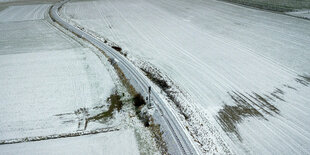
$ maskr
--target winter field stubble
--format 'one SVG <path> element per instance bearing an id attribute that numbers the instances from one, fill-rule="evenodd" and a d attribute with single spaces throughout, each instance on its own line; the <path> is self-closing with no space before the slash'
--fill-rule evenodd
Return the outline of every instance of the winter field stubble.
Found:
<path id="1" fill-rule="evenodd" d="M 104 1 L 78 2 L 71 2 L 65 5 L 61 11 L 64 17 L 90 32 L 117 44 L 137 66 L 148 71 L 158 69 L 163 76 L 159 76 L 173 85 L 170 91 L 178 99 L 180 113 L 184 113 L 188 118 L 179 115 L 184 120 L 184 124 L 203 152 L 208 153 L 227 153 L 225 148 L 229 147 L 230 152 L 239 154 L 250 153 L 276 154 L 285 152 L 289 154 L 306 154 L 310 152 L 310 132 L 308 115 L 310 111 L 309 100 L 309 95 L 310 49 L 310 22 L 308 21 L 284 15 L 248 8 L 217 1 L 188 1 L 184 0 L 158 1 L 138 0 L 129 2 L 122 0 L 115 1 L 103 0 Z"/>

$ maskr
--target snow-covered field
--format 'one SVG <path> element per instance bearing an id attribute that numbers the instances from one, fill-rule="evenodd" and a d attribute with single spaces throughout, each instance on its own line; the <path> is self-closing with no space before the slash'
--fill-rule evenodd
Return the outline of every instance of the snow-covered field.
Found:
<path id="1" fill-rule="evenodd" d="M 46 11 L 50 6 L 49 4 L 41 4 L 39 5 L 35 5 L 17 6 L 11 6 L 6 9 L 5 10 L 0 12 L 0 20 L 1 22 L 16 21 L 30 20 L 43 19 Z"/>
<path id="2" fill-rule="evenodd" d="M 64 6 L 62 12 L 64 16 L 83 27 L 117 44 L 128 53 L 128 58 L 139 64 L 146 64 L 138 62 L 146 61 L 154 65 L 170 78 L 187 96 L 187 100 L 182 103 L 191 119 L 184 122 L 195 139 L 199 141 L 203 152 L 207 153 L 216 152 L 222 152 L 227 144 L 230 152 L 239 154 L 246 153 L 279 154 L 284 152 L 288 154 L 305 154 L 310 153 L 310 122 L 309 117 L 310 107 L 309 103 L 310 99 L 309 75 L 310 71 L 310 22 L 305 20 L 283 15 L 233 5 L 218 1 L 178 0 L 165 1 L 137 0 L 133 1 L 119 0 L 115 1 L 103 0 L 97 1 L 70 2 Z"/>
<path id="3" fill-rule="evenodd" d="M 91 117 L 108 110 L 110 104 L 107 100 L 110 95 L 116 91 L 125 94 L 124 100 L 129 100 L 129 96 L 113 69 L 103 54 L 81 41 L 77 42 L 51 24 L 47 18 L 47 14 L 50 4 L 37 4 L 33 5 L 8 6 L 0 12 L 0 136 L 0 154 L 95 154 L 128 154 L 127 152 L 134 154 L 145 153 L 154 154 L 158 153 L 152 135 L 135 116 L 133 109 L 130 105 L 124 105 L 122 111 L 114 113 L 113 117 L 102 122 L 90 121 L 85 125 L 85 117 Z M 110 133 L 102 133 L 91 135 L 34 142 L 24 142 L 28 139 L 43 139 L 52 135 L 60 135 L 85 131 L 90 132 L 96 129 L 101 129 L 107 127 L 117 128 L 121 130 Z M 23 142 L 19 144 L 6 144 L 13 141 Z"/>
<path id="4" fill-rule="evenodd" d="M 79 154 L 83 155 L 88 154 L 96 154 L 117 155 L 115 154 L 122 155 L 124 154 L 129 155 L 138 155 L 139 153 L 138 147 L 135 139 L 134 130 L 125 130 L 123 131 L 119 131 L 113 132 L 103 133 L 96 135 L 91 135 L 83 136 L 68 138 L 63 138 L 52 140 L 25 143 L 6 145 L 0 145 L 0 154 L 12 155 L 21 154 L 27 154 L 31 155 L 36 154 Z"/>
<path id="5" fill-rule="evenodd" d="M 8 139 L 59 133 L 74 131 L 78 129 L 79 116 L 73 113 L 80 108 L 88 108 L 100 105 L 106 105 L 105 99 L 110 95 L 114 86 L 110 76 L 103 66 L 97 64 L 101 63 L 95 55 L 86 54 L 90 52 L 84 49 L 74 50 L 49 51 L 45 51 L 33 53 L 8 54 L 0 56 L 1 83 L 2 89 L 0 93 L 1 99 L 0 109 L 1 119 L 1 133 L 0 140 Z M 69 118 L 61 117 L 62 113 L 70 116 Z"/>
<path id="6" fill-rule="evenodd" d="M 39 4 L 53 4 L 59 1 L 57 0 L 0 0 L 0 4 L 3 5 L 7 6 L 16 5 L 24 5 Z"/>
<path id="7" fill-rule="evenodd" d="M 112 89 L 115 87 L 109 73 L 102 64 L 98 57 L 89 50 L 81 47 L 78 43 L 68 39 L 65 35 L 58 31 L 46 21 L 23 21 L 26 20 L 32 20 L 38 16 L 34 12 L 33 16 L 26 15 L 17 22 L 6 22 L 0 24 L 1 30 L 0 47 L 0 69 L 1 73 L 0 77 L 1 89 L 0 93 L 1 101 L 0 107 L 1 123 L 1 140 L 31 136 L 47 135 L 78 130 L 78 117 L 73 113 L 80 108 L 84 108 L 93 107 L 97 105 L 107 104 L 105 100 L 112 93 Z M 67 118 L 62 121 L 58 115 L 69 113 L 71 120 Z M 22 15 L 24 13 L 16 12 L 11 12 L 6 19 L 16 16 L 14 13 Z M 27 9 L 21 9 L 27 12 Z M 32 8 L 28 6 L 24 8 Z"/>

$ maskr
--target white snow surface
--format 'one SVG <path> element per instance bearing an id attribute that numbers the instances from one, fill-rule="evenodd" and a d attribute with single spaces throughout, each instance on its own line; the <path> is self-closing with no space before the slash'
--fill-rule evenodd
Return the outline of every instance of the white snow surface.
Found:
<path id="1" fill-rule="evenodd" d="M 97 105 L 106 104 L 105 100 L 112 92 L 114 85 L 107 71 L 103 67 L 98 67 L 101 63 L 96 56 L 87 53 L 91 51 L 79 49 L 67 50 L 19 54 L 0 55 L 0 69 L 1 73 L 0 78 L 1 90 L 0 95 L 1 99 L 0 110 L 1 119 L 0 136 L 0 140 L 33 136 L 44 135 L 74 131 L 78 130 L 78 118 L 73 111 L 83 107 L 88 108 Z M 69 113 L 70 119 L 56 116 L 65 113 Z M 94 72 L 89 72 L 92 68 Z M 73 121 L 68 123 L 64 121 Z M 85 52 L 85 54 L 79 53 L 80 52 Z"/>
<path id="2" fill-rule="evenodd" d="M 195 120 L 200 129 L 200 123 L 208 127 L 212 126 L 222 135 L 218 135 L 229 147 L 231 152 L 239 154 L 250 153 L 255 154 L 259 153 L 278 154 L 285 152 L 289 154 L 310 154 L 310 122 L 309 118 L 310 108 L 310 89 L 309 84 L 301 84 L 299 75 L 310 76 L 310 22 L 289 16 L 242 7 L 217 1 L 160 0 L 156 1 L 146 0 L 136 0 L 132 1 L 122 0 L 111 1 L 107 0 L 102 1 L 78 2 L 70 2 L 63 7 L 63 13 L 67 18 L 80 25 L 119 45 L 124 51 L 128 52 L 129 58 L 137 61 L 142 59 L 149 62 L 158 68 L 171 79 L 182 90 L 187 93 L 191 101 L 188 107 L 193 109 L 191 115 L 204 114 L 208 120 L 200 119 Z M 233 99 L 233 92 L 244 95 L 243 99 L 250 98 L 249 103 L 262 113 L 264 117 L 246 117 L 240 122 L 236 123 L 237 130 L 242 140 L 238 139 L 233 133 L 223 131 L 218 120 L 218 112 L 226 105 L 234 106 L 239 105 Z M 211 144 L 202 143 L 207 146 L 218 145 L 210 132 L 199 137 L 212 137 L 207 141 Z M 266 106 L 255 94 L 264 97 L 276 110 Z M 202 152 L 208 152 L 207 148 Z M 265 105 L 262 107 L 256 105 Z"/>
<path id="3" fill-rule="evenodd" d="M 96 106 L 108 106 L 107 100 L 115 86 L 109 72 L 99 58 L 90 50 L 82 46 L 68 37 L 46 21 L 44 20 L 38 20 L 34 21 L 30 21 L 10 22 L 0 23 L 0 123 L 0 140 L 49 135 L 76 131 L 81 129 L 85 126 L 77 127 L 83 116 L 77 115 L 73 112 L 81 108 L 87 108 L 91 109 Z M 32 16 L 36 17 L 35 12 Z M 19 14 L 19 12 L 14 13 Z"/>
<path id="4" fill-rule="evenodd" d="M 138 147 L 136 141 L 135 135 L 133 130 L 123 130 L 119 131 L 83 136 L 68 138 L 61 138 L 57 139 L 34 142 L 23 143 L 7 145 L 0 145 L 0 154 L 12 155 L 21 154 L 25 155 L 27 154 L 31 155 L 36 154 L 77 154 L 81 155 L 90 154 L 115 155 L 138 155 L 139 153 Z"/>
<path id="5" fill-rule="evenodd" d="M 28 5 L 14 6 L 10 6 L 2 11 L 0 13 L 0 22 L 17 21 L 36 20 L 45 18 L 44 17 L 44 15 L 46 11 L 50 6 L 50 4 L 39 4 L 37 5 Z"/>
<path id="6" fill-rule="evenodd" d="M 33 21 L 11 22 L 0 23 L 0 54 L 2 55 L 7 54 L 30 53 L 46 51 L 55 50 L 63 50 L 75 48 L 80 45 L 70 39 L 69 39 L 53 27 L 46 21 L 40 20 Z"/>
<path id="7" fill-rule="evenodd" d="M 0 0 L 1 4 L 3 1 L 3 3 L 7 2 L 11 2 L 15 0 Z"/>

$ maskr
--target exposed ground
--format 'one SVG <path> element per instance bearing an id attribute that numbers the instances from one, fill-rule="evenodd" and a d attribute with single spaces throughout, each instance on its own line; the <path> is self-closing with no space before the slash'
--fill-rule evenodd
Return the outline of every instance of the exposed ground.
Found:
<path id="1" fill-rule="evenodd" d="M 117 0 L 118 1 L 102 0 L 104 1 L 72 2 L 65 5 L 62 10 L 63 16 L 69 20 L 92 33 L 117 44 L 131 61 L 148 72 L 154 69 L 159 70 L 160 78 L 167 81 L 169 90 L 172 94 L 179 105 L 170 104 L 180 111 L 180 118 L 201 149 L 205 153 L 230 153 L 243 154 L 247 153 L 278 154 L 284 151 L 289 154 L 306 154 L 310 152 L 309 110 L 310 92 L 309 82 L 310 66 L 309 44 L 310 36 L 310 22 L 308 21 L 284 15 L 253 9 L 218 1 L 188 1 L 184 0 L 160 1 L 137 0 L 133 1 Z M 185 118 L 184 114 L 190 117 Z"/>

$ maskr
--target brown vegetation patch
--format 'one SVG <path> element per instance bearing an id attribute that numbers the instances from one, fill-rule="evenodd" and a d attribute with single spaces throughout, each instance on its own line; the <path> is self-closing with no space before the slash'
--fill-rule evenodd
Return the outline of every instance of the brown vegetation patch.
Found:
<path id="1" fill-rule="evenodd" d="M 99 120 L 111 118 L 113 115 L 113 113 L 116 109 L 119 112 L 121 109 L 123 105 L 122 100 L 121 102 L 121 97 L 116 93 L 112 94 L 111 95 L 107 100 L 111 104 L 108 110 L 99 114 L 96 115 L 88 118 L 87 121 L 90 121 Z"/>
<path id="2" fill-rule="evenodd" d="M 164 81 L 162 77 L 158 77 L 154 74 L 146 70 L 147 69 L 140 68 L 146 75 L 146 76 L 158 86 L 165 91 L 166 91 L 170 88 L 171 88 L 165 80 Z"/>
<path id="3" fill-rule="evenodd" d="M 152 82 L 153 82 L 165 92 L 167 96 L 177 107 L 180 111 L 178 112 L 183 115 L 186 120 L 190 118 L 189 117 L 184 111 L 181 105 L 179 104 L 181 104 L 175 97 L 175 92 L 174 92 L 170 90 L 171 87 L 165 79 L 158 73 L 158 74 L 150 72 L 143 68 L 140 68 Z M 157 70 L 156 70 L 156 71 L 160 72 Z"/>
<path id="4" fill-rule="evenodd" d="M 296 79 L 295 77 L 295 81 L 305 86 L 309 86 L 310 84 L 310 77 L 306 75 L 299 75 Z"/>
<path id="5" fill-rule="evenodd" d="M 259 94 L 254 92 L 242 94 L 242 93 L 234 91 L 228 93 L 235 105 L 229 105 L 225 104 L 222 109 L 218 112 L 217 120 L 218 120 L 223 130 L 228 133 L 232 133 L 241 141 L 243 140 L 242 139 L 236 126 L 237 124 L 242 122 L 244 118 L 250 117 L 254 117 L 261 118 L 267 120 L 264 115 L 272 115 L 270 116 L 279 115 L 280 111 L 270 102 L 277 100 L 285 101 L 280 96 L 280 95 L 284 95 L 284 92 L 280 89 L 276 88 L 271 94 L 271 96 L 266 94 L 260 95 Z"/>

